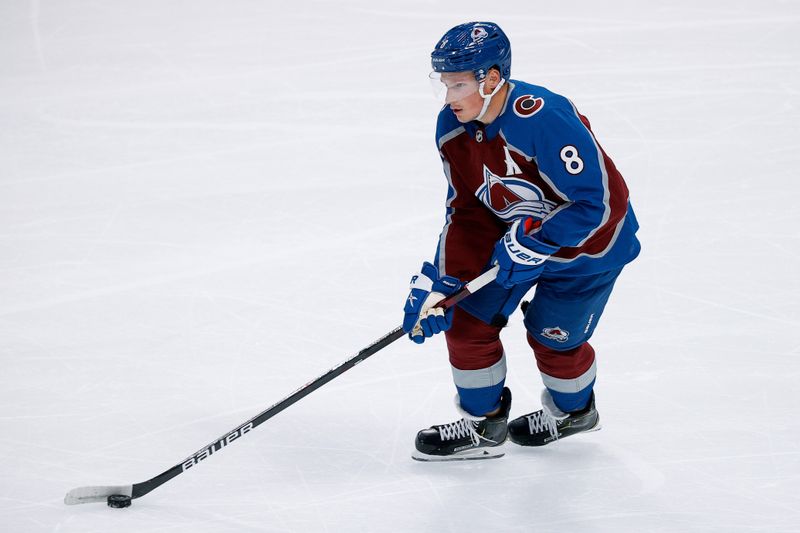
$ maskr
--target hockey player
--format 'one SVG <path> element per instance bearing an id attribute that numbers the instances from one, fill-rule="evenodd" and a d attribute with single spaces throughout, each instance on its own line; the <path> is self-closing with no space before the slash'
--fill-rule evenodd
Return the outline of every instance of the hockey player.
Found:
<path id="1" fill-rule="evenodd" d="M 438 116 L 436 140 L 448 186 L 445 221 L 433 263 L 425 262 L 420 273 L 412 277 L 410 292 L 405 304 L 403 328 L 416 343 L 444 331 L 457 394 L 456 405 L 462 419 L 418 432 L 414 457 L 420 460 L 476 459 L 502 456 L 500 445 L 508 438 L 522 446 L 540 446 L 576 433 L 600 429 L 593 390 L 596 371 L 594 350 L 589 342 L 623 266 L 636 258 L 641 248 L 635 234 L 638 228 L 623 178 L 594 137 L 589 122 L 568 99 L 541 86 L 510 79 L 511 53 L 509 40 L 499 26 L 490 22 L 471 22 L 456 26 L 443 35 L 432 53 L 433 77 L 445 93 L 445 104 Z M 524 315 L 527 336 L 543 380 L 542 409 L 508 422 L 512 393 L 505 387 L 506 359 L 499 335 L 510 314 L 535 284 L 535 294 Z M 495 264 L 500 267 L 494 281 L 446 312 L 435 304 Z"/>

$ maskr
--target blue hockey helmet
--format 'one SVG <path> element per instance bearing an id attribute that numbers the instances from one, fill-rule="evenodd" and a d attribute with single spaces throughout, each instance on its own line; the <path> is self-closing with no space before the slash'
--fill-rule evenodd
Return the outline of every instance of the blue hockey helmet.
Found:
<path id="1" fill-rule="evenodd" d="M 469 22 L 458 25 L 446 32 L 436 45 L 431 55 L 432 67 L 436 73 L 451 72 L 472 71 L 478 81 L 482 81 L 491 67 L 497 67 L 503 79 L 508 80 L 510 76 L 511 60 L 511 48 L 509 39 L 498 25 L 492 22 Z"/>

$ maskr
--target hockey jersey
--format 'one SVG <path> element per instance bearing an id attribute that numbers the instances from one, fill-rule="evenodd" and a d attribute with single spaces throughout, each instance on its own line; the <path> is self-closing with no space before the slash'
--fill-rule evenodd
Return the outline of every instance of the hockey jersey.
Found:
<path id="1" fill-rule="evenodd" d="M 530 215 L 541 222 L 533 235 L 536 240 L 559 248 L 545 264 L 544 274 L 555 272 L 572 275 L 585 275 L 615 269 L 633 260 L 641 250 L 636 234 L 638 224 L 630 203 L 626 183 L 614 164 L 595 139 L 589 122 L 568 99 L 539 86 L 511 80 L 503 110 L 491 124 L 460 123 L 447 105 L 438 116 L 436 139 L 448 184 L 445 224 L 439 240 L 435 261 L 440 272 L 466 280 L 474 278 L 486 268 L 496 243 L 514 220 Z"/>

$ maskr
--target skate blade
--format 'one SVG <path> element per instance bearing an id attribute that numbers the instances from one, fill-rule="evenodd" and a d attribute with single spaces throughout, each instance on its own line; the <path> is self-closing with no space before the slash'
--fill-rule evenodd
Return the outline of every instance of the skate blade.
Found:
<path id="1" fill-rule="evenodd" d="M 591 428 L 584 431 L 583 433 L 593 432 L 601 430 L 603 426 L 598 422 L 596 425 Z"/>
<path id="2" fill-rule="evenodd" d="M 472 460 L 479 460 L 499 458 L 505 455 L 504 451 L 494 448 L 482 448 L 475 450 L 470 450 L 451 455 L 444 456 L 438 455 L 431 455 L 415 450 L 412 454 L 412 459 L 423 462 L 446 462 Z"/>

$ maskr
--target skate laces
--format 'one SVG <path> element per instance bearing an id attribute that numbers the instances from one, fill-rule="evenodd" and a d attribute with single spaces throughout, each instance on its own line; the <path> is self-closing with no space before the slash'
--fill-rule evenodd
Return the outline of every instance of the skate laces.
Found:
<path id="1" fill-rule="evenodd" d="M 543 409 L 526 416 L 531 434 L 538 433 L 547 430 L 554 439 L 559 438 L 557 422 L 566 419 L 569 415 L 560 410 L 556 405 L 548 389 L 545 388 L 541 394 L 541 401 Z"/>
<path id="2" fill-rule="evenodd" d="M 480 442 L 480 436 L 477 432 L 476 429 L 478 422 L 463 418 L 452 423 L 436 426 L 442 440 L 455 440 L 461 438 L 469 437 L 476 447 Z"/>
<path id="3" fill-rule="evenodd" d="M 557 421 L 545 410 L 541 410 L 526 416 L 528 423 L 529 431 L 532 435 L 542 432 L 546 430 L 549 431 L 550 435 L 556 439 L 558 439 Z"/>

